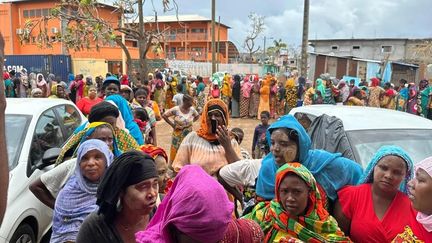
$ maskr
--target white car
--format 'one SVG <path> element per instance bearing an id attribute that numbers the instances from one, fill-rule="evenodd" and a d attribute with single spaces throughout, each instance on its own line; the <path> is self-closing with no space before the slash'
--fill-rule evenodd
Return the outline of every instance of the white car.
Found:
<path id="1" fill-rule="evenodd" d="M 5 123 L 10 176 L 9 181 L 8 198 L 6 212 L 0 228 L 0 242 L 39 242 L 50 228 L 52 221 L 52 210 L 39 201 L 29 190 L 29 185 L 44 172 L 49 169 L 56 158 L 62 145 L 72 134 L 75 129 L 83 123 L 86 119 L 73 103 L 64 99 L 32 98 L 9 98 L 7 103 Z"/>
<path id="2" fill-rule="evenodd" d="M 300 115 L 307 115 L 312 121 L 317 117 L 323 114 L 336 117 L 341 120 L 356 161 L 360 163 L 365 168 L 376 151 L 383 145 L 397 145 L 404 149 L 412 158 L 414 163 L 419 162 L 423 159 L 432 156 L 432 121 L 422 117 L 403 112 L 393 110 L 378 108 L 353 106 L 331 105 L 313 105 L 298 107 L 293 109 L 289 112 L 296 117 Z"/>

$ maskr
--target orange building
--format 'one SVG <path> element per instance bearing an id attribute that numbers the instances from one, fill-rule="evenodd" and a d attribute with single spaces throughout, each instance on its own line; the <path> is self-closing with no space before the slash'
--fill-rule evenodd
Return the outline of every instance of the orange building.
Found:
<path id="1" fill-rule="evenodd" d="M 108 71 L 117 72 L 121 69 L 122 51 L 115 43 L 111 45 L 102 46 L 99 51 L 95 49 L 84 50 L 77 52 L 73 50 L 67 50 L 61 42 L 54 42 L 52 48 L 40 47 L 37 44 L 38 26 L 34 29 L 28 42 L 21 44 L 18 35 L 22 33 L 26 21 L 36 21 L 42 17 L 50 15 L 50 9 L 54 8 L 59 1 L 51 0 L 7 0 L 0 4 L 0 31 L 3 35 L 5 40 L 5 55 L 70 55 L 72 59 L 74 72 L 95 75 L 94 70 L 88 65 L 98 67 L 99 73 L 97 75 L 104 74 Z M 101 3 L 98 12 L 101 17 L 110 22 L 115 26 L 119 24 L 121 16 L 113 5 Z M 48 23 L 48 33 L 54 40 L 57 33 L 61 32 L 65 23 L 58 19 L 51 19 Z M 138 59 L 138 49 L 133 41 L 125 41 L 133 59 Z"/>
<path id="2" fill-rule="evenodd" d="M 202 16 L 194 15 L 182 15 L 174 16 L 158 16 L 156 24 L 154 17 L 145 17 L 145 30 L 158 30 L 162 32 L 164 37 L 161 41 L 162 52 L 153 51 L 149 52 L 149 58 L 162 58 L 180 60 L 190 60 L 202 62 L 210 62 L 212 57 L 211 42 L 211 20 Z M 234 44 L 228 40 L 228 31 L 230 27 L 221 23 L 216 23 L 215 34 L 217 58 L 220 63 L 229 63 L 239 57 L 239 51 Z"/>

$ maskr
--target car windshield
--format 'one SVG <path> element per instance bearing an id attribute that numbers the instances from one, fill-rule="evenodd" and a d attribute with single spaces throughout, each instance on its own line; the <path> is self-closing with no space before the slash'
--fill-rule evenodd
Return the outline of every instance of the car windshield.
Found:
<path id="1" fill-rule="evenodd" d="M 7 114 L 5 120 L 6 137 L 8 154 L 8 158 L 9 170 L 12 170 L 17 165 L 19 157 L 21 153 L 22 146 L 24 142 L 26 132 L 32 116 L 28 115 L 11 115 Z"/>
<path id="2" fill-rule="evenodd" d="M 432 130 L 424 130 L 373 130 L 351 131 L 347 131 L 347 135 L 354 151 L 353 151 L 358 162 L 362 164 L 363 168 L 365 168 L 379 148 L 384 145 L 395 145 L 404 149 L 412 159 L 415 164 L 432 155 Z"/>

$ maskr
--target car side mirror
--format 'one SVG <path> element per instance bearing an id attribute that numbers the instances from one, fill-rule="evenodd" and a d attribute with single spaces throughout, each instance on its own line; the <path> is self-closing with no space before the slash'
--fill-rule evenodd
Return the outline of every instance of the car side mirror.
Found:
<path id="1" fill-rule="evenodd" d="M 51 148 L 47 150 L 46 150 L 43 155 L 42 162 L 42 166 L 45 167 L 53 164 L 57 161 L 56 160 L 60 154 L 61 153 L 61 149 L 59 148 Z"/>

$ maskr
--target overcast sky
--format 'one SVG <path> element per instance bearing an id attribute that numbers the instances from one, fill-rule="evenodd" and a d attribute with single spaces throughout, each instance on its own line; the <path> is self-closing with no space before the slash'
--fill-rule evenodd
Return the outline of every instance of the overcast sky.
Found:
<path id="1" fill-rule="evenodd" d="M 310 0 L 310 20 L 309 39 L 335 38 L 400 37 L 417 38 L 432 37 L 432 0 Z M 253 12 L 265 16 L 266 29 L 262 36 L 269 38 L 280 39 L 291 45 L 301 44 L 303 9 L 303 0 L 216 0 L 216 16 L 221 16 L 221 22 L 233 28 L 229 31 L 229 39 L 234 42 L 242 52 L 242 46 L 249 26 L 248 13 Z M 177 0 L 179 14 L 196 14 L 211 18 L 211 0 Z M 152 15 L 151 1 L 147 0 L 145 4 L 145 15 Z M 153 0 L 157 10 L 162 9 L 160 0 Z M 176 14 L 172 10 L 164 15 Z M 258 43 L 263 46 L 263 37 Z M 160 10 L 160 16 L 164 14 Z"/>

